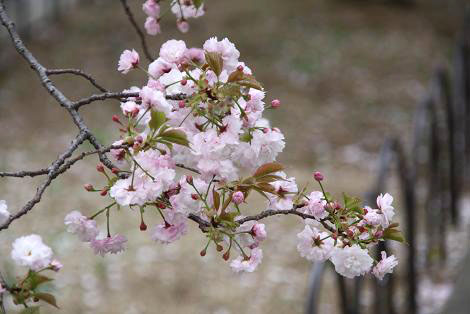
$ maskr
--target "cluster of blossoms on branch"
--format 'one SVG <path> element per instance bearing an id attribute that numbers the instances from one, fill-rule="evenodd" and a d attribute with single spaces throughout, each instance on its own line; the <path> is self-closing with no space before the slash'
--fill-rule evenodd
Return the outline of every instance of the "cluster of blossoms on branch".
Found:
<path id="1" fill-rule="evenodd" d="M 380 241 L 387 239 L 404 241 L 392 219 L 394 215 L 393 198 L 388 194 L 378 196 L 376 209 L 362 206 L 358 199 L 344 195 L 341 204 L 322 188 L 323 175 L 317 171 L 313 177 L 322 190 L 308 193 L 305 188 L 299 190 L 294 177 L 288 177 L 276 159 L 285 146 L 283 133 L 263 118 L 264 109 L 276 109 L 282 104 L 277 99 L 265 104 L 265 91 L 248 66 L 239 60 L 240 53 L 228 39 L 209 38 L 201 48 L 188 48 L 184 41 L 170 40 L 162 45 L 158 58 L 146 68 L 141 67 L 138 52 L 127 50 L 123 52 L 119 61 L 118 70 L 125 74 L 134 69 L 141 69 L 148 77 L 146 85 L 125 90 L 127 97 L 120 103 L 123 117 L 113 116 L 113 121 L 119 125 L 120 137 L 111 153 L 117 167 L 107 172 L 101 164 L 96 168 L 104 176 L 106 183 L 98 189 L 90 184 L 85 185 L 86 191 L 97 192 L 111 199 L 111 203 L 88 218 L 75 210 L 64 219 L 68 230 L 90 244 L 97 254 L 116 253 L 124 249 L 126 238 L 121 235 L 111 235 L 109 217 L 115 208 L 126 206 L 138 212 L 142 231 L 148 230 L 143 217 L 147 215 L 159 215 L 162 222 L 151 229 L 151 238 L 166 245 L 186 235 L 189 220 L 197 222 L 208 240 L 199 254 L 205 256 L 211 243 L 235 271 L 253 272 L 263 259 L 261 244 L 267 236 L 266 227 L 260 220 L 271 215 L 294 214 L 304 219 L 304 230 L 298 234 L 298 252 L 310 261 L 331 261 L 339 274 L 351 278 L 371 272 L 380 280 L 398 264 L 394 256 L 387 257 L 384 251 L 382 260 L 375 262 L 369 250 Z M 266 198 L 266 209 L 251 216 L 248 199 L 255 192 Z M 107 236 L 101 238 L 94 219 L 105 213 L 107 218 Z"/>
<path id="2" fill-rule="evenodd" d="M 176 22 L 177 28 L 183 33 L 188 32 L 190 26 L 187 20 L 190 18 L 197 18 L 204 15 L 204 4 L 202 0 L 168 0 L 168 8 L 166 8 L 162 14 L 161 3 L 166 0 L 146 0 L 143 5 L 142 8 L 147 17 L 144 25 L 146 32 L 150 35 L 156 35 L 161 33 L 160 21 L 170 10 L 177 18 Z"/>

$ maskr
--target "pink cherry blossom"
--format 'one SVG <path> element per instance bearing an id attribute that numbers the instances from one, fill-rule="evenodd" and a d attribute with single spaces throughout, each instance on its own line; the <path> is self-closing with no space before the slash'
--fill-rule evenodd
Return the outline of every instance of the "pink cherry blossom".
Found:
<path id="1" fill-rule="evenodd" d="M 187 231 L 187 226 L 186 219 L 181 215 L 176 214 L 172 219 L 166 219 L 170 221 L 168 221 L 158 225 L 153 229 L 152 235 L 152 239 L 161 243 L 166 244 L 172 243 L 182 237 Z"/>
<path id="2" fill-rule="evenodd" d="M 93 249 L 95 254 L 103 256 L 108 253 L 116 254 L 125 250 L 125 245 L 127 241 L 126 237 L 122 235 L 116 234 L 116 235 L 108 237 L 101 239 L 95 239 L 91 241 L 91 246 Z"/>
<path id="3" fill-rule="evenodd" d="M 63 267 L 63 264 L 59 261 L 57 259 L 53 259 L 50 264 L 51 269 L 56 272 L 60 271 Z"/>
<path id="4" fill-rule="evenodd" d="M 244 200 L 244 196 L 243 192 L 239 191 L 236 191 L 232 196 L 232 200 L 235 204 L 240 205 Z"/>
<path id="5" fill-rule="evenodd" d="M 157 18 L 160 14 L 160 7 L 156 0 L 148 0 L 143 4 L 142 8 L 147 16 Z"/>
<path id="6" fill-rule="evenodd" d="M 78 211 L 72 211 L 65 217 L 64 222 L 67 227 L 67 231 L 77 235 L 81 241 L 85 242 L 89 242 L 95 239 L 98 235 L 99 231 L 94 220 L 89 219 Z"/>
<path id="7" fill-rule="evenodd" d="M 387 273 L 391 273 L 393 272 L 393 268 L 397 266 L 398 265 L 398 261 L 394 255 L 387 257 L 386 251 L 382 251 L 381 254 L 381 259 L 373 269 L 372 272 L 374 276 L 380 280 L 382 280 Z"/>
<path id="8" fill-rule="evenodd" d="M 334 245 L 334 240 L 330 237 L 328 237 L 328 233 L 324 232 L 320 232 L 317 228 L 306 225 L 303 231 L 297 234 L 299 241 L 297 248 L 301 256 L 311 261 L 318 261 L 323 262 L 330 258 L 333 251 Z"/>
<path id="9" fill-rule="evenodd" d="M 176 64 L 180 62 L 183 58 L 187 50 L 187 48 L 185 42 L 181 40 L 169 40 L 162 45 L 160 49 L 159 56 L 164 60 L 167 62 Z"/>
<path id="10" fill-rule="evenodd" d="M 386 228 L 390 223 L 395 214 L 394 209 L 393 205 L 392 207 L 393 198 L 390 194 L 386 193 L 385 195 L 381 194 L 377 197 L 377 204 L 378 208 L 383 212 L 384 218 L 383 227 Z"/>
<path id="11" fill-rule="evenodd" d="M 363 249 L 356 244 L 352 245 L 353 246 L 342 248 L 335 248 L 332 253 L 331 260 L 335 267 L 336 272 L 348 278 L 353 278 L 360 275 L 364 275 L 365 273 L 369 272 L 373 264 L 373 260 L 366 249 Z"/>
<path id="12" fill-rule="evenodd" d="M 253 272 L 261 262 L 262 260 L 263 254 L 261 249 L 259 248 L 254 248 L 251 252 L 250 258 L 246 259 L 241 255 L 230 263 L 230 265 L 233 271 L 238 272 Z"/>
<path id="13" fill-rule="evenodd" d="M 118 64 L 118 71 L 122 72 L 123 74 L 127 74 L 130 70 L 136 67 L 139 63 L 139 56 L 137 52 L 133 49 L 132 51 L 130 50 L 124 50 L 124 51 L 121 55 Z"/>
<path id="14" fill-rule="evenodd" d="M 162 32 L 161 31 L 160 25 L 158 21 L 155 17 L 149 16 L 146 20 L 144 24 L 144 27 L 147 33 L 148 34 L 154 36 Z"/>

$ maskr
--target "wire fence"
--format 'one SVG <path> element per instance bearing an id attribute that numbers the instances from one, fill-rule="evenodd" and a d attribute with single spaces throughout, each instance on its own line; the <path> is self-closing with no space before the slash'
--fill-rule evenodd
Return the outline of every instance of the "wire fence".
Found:
<path id="1" fill-rule="evenodd" d="M 395 171 L 398 178 L 404 210 L 404 229 L 408 244 L 404 274 L 387 275 L 383 281 L 373 280 L 373 302 L 371 312 L 387 314 L 403 313 L 414 314 L 419 313 L 418 302 L 419 277 L 423 272 L 432 276 L 433 272 L 439 271 L 446 261 L 446 238 L 449 227 L 459 224 L 460 201 L 469 178 L 470 162 L 470 12 L 467 12 L 463 28 L 457 42 L 454 58 L 452 76 L 443 68 L 437 69 L 433 75 L 429 89 L 416 111 L 411 148 L 407 154 L 402 138 L 390 138 L 385 140 L 379 156 L 379 169 L 373 186 L 365 196 L 366 201 L 372 205 L 375 201 L 374 197 L 385 190 L 390 175 Z M 361 306 L 363 287 L 368 279 L 347 280 L 337 274 L 339 303 L 343 314 L 359 314 L 365 312 Z M 306 310 L 308 314 L 318 313 L 323 277 L 329 266 L 322 263 L 313 265 L 310 281 L 310 292 Z M 426 241 L 424 253 L 426 257 L 424 268 L 417 269 L 417 235 L 424 232 Z M 397 289 L 406 289 L 406 304 L 399 306 L 395 297 Z M 392 253 L 389 243 L 381 242 L 377 249 L 377 259 L 382 250 Z M 398 281 L 400 275 L 406 279 Z"/>

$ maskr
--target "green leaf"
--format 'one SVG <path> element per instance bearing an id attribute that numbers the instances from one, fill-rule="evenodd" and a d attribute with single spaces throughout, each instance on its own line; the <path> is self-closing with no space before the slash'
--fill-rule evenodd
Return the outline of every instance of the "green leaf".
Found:
<path id="1" fill-rule="evenodd" d="M 258 183 L 256 186 L 263 191 L 266 192 L 273 194 L 276 194 L 275 188 L 270 184 L 269 183 L 265 183 L 261 182 L 262 183 Z"/>
<path id="2" fill-rule="evenodd" d="M 189 142 L 186 135 L 182 130 L 172 129 L 173 130 L 168 130 L 159 135 L 165 141 L 185 146 L 189 147 Z"/>
<path id="3" fill-rule="evenodd" d="M 35 289 L 40 285 L 44 283 L 54 280 L 50 278 L 32 271 L 30 271 L 27 278 L 26 279 L 23 284 L 23 287 L 30 290 L 34 290 Z"/>
<path id="4" fill-rule="evenodd" d="M 270 174 L 280 171 L 281 171 L 285 168 L 279 163 L 273 162 L 271 163 L 267 163 L 259 167 L 254 174 L 253 177 L 261 177 Z"/>
<path id="5" fill-rule="evenodd" d="M 403 243 L 406 243 L 406 241 L 403 235 L 399 230 L 391 228 L 389 228 L 384 231 L 384 236 L 382 236 L 386 239 L 395 241 Z"/>
<path id="6" fill-rule="evenodd" d="M 249 131 L 248 131 L 244 133 L 240 136 L 240 140 L 244 142 L 248 142 L 249 143 L 253 138 L 253 137 L 250 133 Z"/>
<path id="7" fill-rule="evenodd" d="M 237 82 L 239 84 L 246 87 L 250 87 L 259 90 L 263 90 L 263 88 L 261 84 L 256 80 L 254 76 L 246 74 L 244 74 L 242 79 Z"/>
<path id="8" fill-rule="evenodd" d="M 193 0 L 193 5 L 197 8 L 195 9 L 199 9 L 203 3 L 203 0 Z"/>
<path id="9" fill-rule="evenodd" d="M 158 130 L 167 120 L 165 114 L 162 112 L 152 110 L 151 113 L 151 119 L 149 123 L 150 128 L 154 130 Z"/>
<path id="10" fill-rule="evenodd" d="M 236 82 L 241 80 L 242 78 L 243 80 L 244 75 L 243 71 L 234 70 L 229 76 L 227 82 Z"/>
<path id="11" fill-rule="evenodd" d="M 343 193 L 344 204 L 345 208 L 351 210 L 356 211 L 360 211 L 361 204 L 361 200 L 359 198 L 355 197 L 348 196 L 347 194 Z M 362 211 L 361 212 L 362 214 Z"/>
<path id="12" fill-rule="evenodd" d="M 39 314 L 40 312 L 40 307 L 38 306 L 33 306 L 35 307 L 30 307 L 26 308 L 19 313 L 21 314 Z"/>
<path id="13" fill-rule="evenodd" d="M 39 293 L 34 293 L 33 296 L 53 306 L 57 308 L 59 308 L 57 304 L 55 296 L 51 294 L 47 293 L 41 293 L 37 292 Z"/>
<path id="14" fill-rule="evenodd" d="M 220 198 L 219 194 L 214 190 L 216 189 L 213 189 L 213 198 L 214 206 L 215 210 L 218 210 L 220 206 Z"/>
<path id="15" fill-rule="evenodd" d="M 205 57 L 206 61 L 210 68 L 214 71 L 217 76 L 218 77 L 222 71 L 223 67 L 223 60 L 221 54 L 220 54 L 216 52 L 205 52 Z"/>
<path id="16" fill-rule="evenodd" d="M 255 186 L 253 186 L 253 189 L 256 191 L 264 197 L 269 201 L 270 200 L 269 198 L 264 191 L 259 188 Z"/>

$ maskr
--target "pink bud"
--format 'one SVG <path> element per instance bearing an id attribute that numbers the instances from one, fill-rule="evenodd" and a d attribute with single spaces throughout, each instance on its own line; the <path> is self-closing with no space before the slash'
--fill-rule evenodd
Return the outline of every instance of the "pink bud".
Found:
<path id="1" fill-rule="evenodd" d="M 180 83 L 181 83 L 182 86 L 185 86 L 187 84 L 187 80 L 186 79 L 182 79 Z"/>
<path id="2" fill-rule="evenodd" d="M 112 168 L 112 170 L 111 170 L 113 174 L 117 174 L 121 171 L 117 168 Z"/>
<path id="3" fill-rule="evenodd" d="M 323 180 L 324 178 L 323 174 L 321 172 L 317 171 L 313 174 L 315 180 L 319 182 Z"/>
<path id="4" fill-rule="evenodd" d="M 200 197 L 196 194 L 191 194 L 191 198 L 194 200 L 198 200 L 199 198 Z"/>
<path id="5" fill-rule="evenodd" d="M 61 269 L 63 268 L 62 262 L 61 264 L 58 260 L 54 259 L 55 260 L 52 260 L 50 264 L 51 270 L 56 271 L 54 272 L 58 272 Z"/>
<path id="6" fill-rule="evenodd" d="M 103 189 L 100 193 L 101 196 L 106 196 L 108 191 L 107 189 Z"/>
<path id="7" fill-rule="evenodd" d="M 243 192 L 239 191 L 238 191 L 234 193 L 233 193 L 232 197 L 232 201 L 236 204 L 238 205 L 242 203 L 244 200 L 244 196 Z"/>
<path id="8" fill-rule="evenodd" d="M 181 99 L 178 103 L 179 108 L 185 108 L 185 102 L 182 100 Z"/>
<path id="9" fill-rule="evenodd" d="M 186 176 L 186 181 L 188 184 L 192 184 L 193 182 L 193 177 L 191 175 L 187 175 L 189 176 Z"/>
<path id="10" fill-rule="evenodd" d="M 178 28 L 180 32 L 185 33 L 187 33 L 189 30 L 189 23 L 184 20 L 181 20 L 177 21 L 177 28 Z"/>
<path id="11" fill-rule="evenodd" d="M 242 72 L 244 69 L 245 68 L 241 65 L 238 65 L 237 68 L 238 71 Z"/>
<path id="12" fill-rule="evenodd" d="M 139 227 L 140 230 L 143 231 L 147 230 L 147 226 L 144 221 L 142 221 Z"/>
<path id="13" fill-rule="evenodd" d="M 280 100 L 276 99 L 274 99 L 271 103 L 272 108 L 276 109 L 280 107 L 281 103 Z"/>
<path id="14" fill-rule="evenodd" d="M 96 167 L 96 170 L 99 172 L 104 172 L 104 166 L 102 164 L 98 164 Z"/>
<path id="15" fill-rule="evenodd" d="M 118 116 L 117 115 L 113 115 L 112 117 L 112 121 L 116 122 L 117 123 L 121 124 L 121 122 Z"/>
<path id="16" fill-rule="evenodd" d="M 94 191 L 94 187 L 90 184 L 85 184 L 84 186 L 85 190 L 90 192 L 93 191 Z"/>

